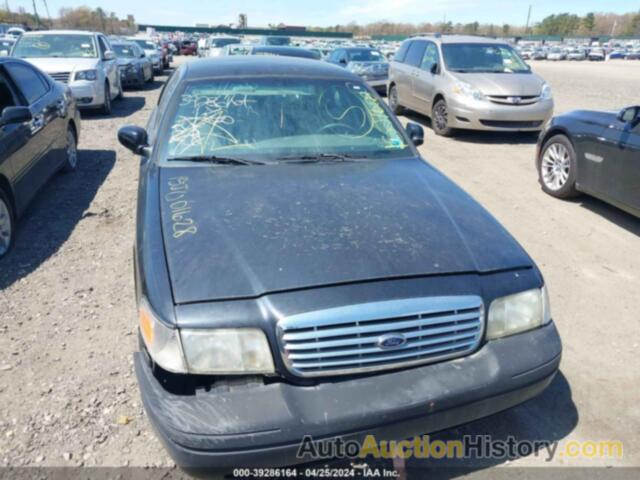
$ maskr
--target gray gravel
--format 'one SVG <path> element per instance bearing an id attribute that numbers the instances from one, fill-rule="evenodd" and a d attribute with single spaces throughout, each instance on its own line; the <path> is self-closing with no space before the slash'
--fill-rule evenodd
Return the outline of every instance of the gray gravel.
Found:
<path id="1" fill-rule="evenodd" d="M 173 466 L 144 416 L 132 367 L 132 353 L 136 347 L 136 325 L 131 255 L 139 161 L 116 143 L 116 129 L 126 123 L 144 125 L 159 91 L 163 76 L 148 90 L 127 92 L 124 100 L 114 104 L 114 117 L 83 114 L 78 173 L 56 176 L 38 197 L 19 226 L 16 249 L 0 263 L 0 465 L 93 466 Z M 428 128 L 422 154 L 480 201 L 512 232 L 539 264 L 549 284 L 554 316 L 564 341 L 565 349 L 561 375 L 543 395 L 521 407 L 440 435 L 447 438 L 462 433 L 490 433 L 501 437 L 593 440 L 618 439 L 625 441 L 625 459 L 610 461 L 555 459 L 555 465 L 584 464 L 639 465 L 640 410 L 638 406 L 640 321 L 640 221 L 598 201 L 586 198 L 565 202 L 544 195 L 537 184 L 534 166 L 535 144 L 531 135 L 500 135 L 468 133 L 453 139 L 436 138 Z M 533 67 L 551 83 L 559 111 L 580 108 L 614 109 L 640 101 L 637 88 L 640 63 L 537 63 Z M 540 457 L 528 456 L 508 465 L 546 464 Z M 413 114 L 412 119 L 428 126 L 428 119 Z"/>

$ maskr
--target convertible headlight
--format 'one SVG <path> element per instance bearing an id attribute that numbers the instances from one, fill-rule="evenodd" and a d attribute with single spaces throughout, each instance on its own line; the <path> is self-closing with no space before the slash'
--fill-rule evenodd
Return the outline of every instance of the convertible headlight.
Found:
<path id="1" fill-rule="evenodd" d="M 180 344 L 178 330 L 167 327 L 159 320 L 145 300 L 141 300 L 139 307 L 139 323 L 140 331 L 148 352 L 154 361 L 165 370 L 176 373 L 186 373 L 187 371 Z"/>
<path id="2" fill-rule="evenodd" d="M 257 374 L 274 373 L 273 357 L 263 330 L 251 328 L 240 328 L 238 329 L 221 329 L 203 330 L 187 329 L 181 330 L 181 335 L 184 352 L 191 373 L 210 374 Z"/>
<path id="3" fill-rule="evenodd" d="M 461 94 L 466 95 L 476 100 L 481 101 L 486 99 L 485 95 L 478 89 L 465 82 L 457 81 L 453 86 L 452 90 L 454 94 Z"/>
<path id="4" fill-rule="evenodd" d="M 95 81 L 97 78 L 97 70 L 94 69 L 90 70 L 79 71 L 75 73 L 75 80 L 80 80 Z"/>
<path id="5" fill-rule="evenodd" d="M 542 87 L 541 92 L 540 99 L 543 100 L 548 100 L 552 99 L 552 92 L 550 86 L 546 83 L 544 83 Z"/>
<path id="6" fill-rule="evenodd" d="M 486 338 L 490 340 L 507 336 L 539 327 L 550 322 L 551 318 L 548 296 L 546 287 L 539 289 L 534 289 L 496 299 L 490 305 L 487 324 Z"/>

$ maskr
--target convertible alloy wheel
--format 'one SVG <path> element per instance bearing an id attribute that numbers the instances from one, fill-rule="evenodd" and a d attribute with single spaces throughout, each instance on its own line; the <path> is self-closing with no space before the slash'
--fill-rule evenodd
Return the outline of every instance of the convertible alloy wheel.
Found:
<path id="1" fill-rule="evenodd" d="M 7 253 L 11 246 L 13 235 L 13 218 L 8 204 L 2 192 L 0 192 L 0 257 L 4 256 Z"/>
<path id="2" fill-rule="evenodd" d="M 576 187 L 577 171 L 576 154 L 570 139 L 563 134 L 558 134 L 547 140 L 542 148 L 537 161 L 537 166 L 539 181 L 544 191 L 553 196 L 559 198 L 569 198 L 578 195 L 579 193 Z"/>
<path id="3" fill-rule="evenodd" d="M 62 170 L 66 172 L 71 172 L 76 170 L 77 166 L 78 157 L 77 146 L 77 142 L 75 134 L 72 128 L 70 126 L 67 131 L 66 161 Z"/>
<path id="4" fill-rule="evenodd" d="M 544 153 L 541 164 L 541 177 L 543 182 L 548 189 L 555 191 L 559 190 L 566 184 L 569 177 L 571 165 L 570 154 L 566 146 L 560 143 L 550 143 L 547 147 Z"/>

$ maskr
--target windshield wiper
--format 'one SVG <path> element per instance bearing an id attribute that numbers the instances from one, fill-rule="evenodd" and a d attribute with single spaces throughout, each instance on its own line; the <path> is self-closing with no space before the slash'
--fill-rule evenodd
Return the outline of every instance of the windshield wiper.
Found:
<path id="1" fill-rule="evenodd" d="M 322 153 L 320 154 L 313 154 L 293 155 L 278 157 L 278 161 L 294 163 L 314 163 L 326 161 L 332 162 L 330 161 L 341 162 L 367 158 L 361 155 L 347 154 Z"/>
<path id="2" fill-rule="evenodd" d="M 171 161 L 179 161 L 202 162 L 225 165 L 265 165 L 265 162 L 255 160 L 251 160 L 243 158 L 209 155 L 196 155 L 192 156 L 187 156 L 171 157 L 166 160 Z"/>

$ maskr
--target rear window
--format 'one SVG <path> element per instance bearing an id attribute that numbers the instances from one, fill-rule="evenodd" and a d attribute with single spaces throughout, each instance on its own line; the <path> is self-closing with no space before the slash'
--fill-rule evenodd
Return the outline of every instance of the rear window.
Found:
<path id="1" fill-rule="evenodd" d="M 404 62 L 405 57 L 409 47 L 412 42 L 410 41 L 406 41 L 401 44 L 401 45 L 394 57 L 394 61 L 399 62 Z"/>

